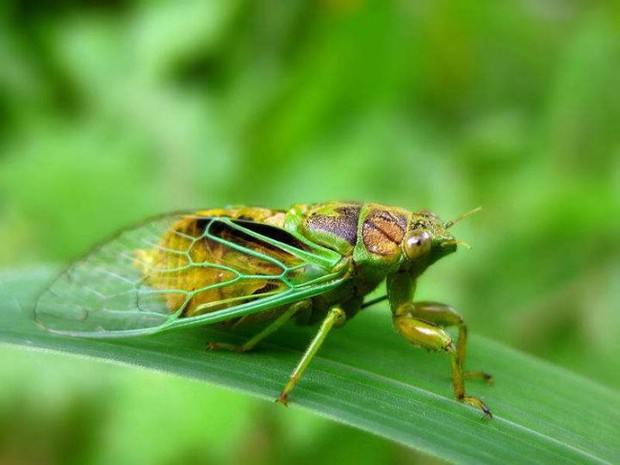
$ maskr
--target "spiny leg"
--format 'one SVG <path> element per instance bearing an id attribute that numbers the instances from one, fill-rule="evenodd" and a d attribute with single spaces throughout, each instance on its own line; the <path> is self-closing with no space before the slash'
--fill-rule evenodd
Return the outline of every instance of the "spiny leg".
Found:
<path id="1" fill-rule="evenodd" d="M 344 323 L 346 316 L 344 311 L 341 308 L 335 307 L 330 309 L 327 315 L 323 321 L 318 331 L 313 339 L 296 367 L 290 376 L 289 380 L 282 391 L 280 395 L 275 401 L 287 405 L 288 397 L 291 392 L 299 380 L 326 338 L 329 332 L 335 325 L 339 326 Z"/>
<path id="2" fill-rule="evenodd" d="M 212 342 L 207 344 L 207 348 L 211 350 L 217 350 L 221 349 L 239 352 L 246 352 L 251 350 L 261 341 L 277 330 L 289 320 L 293 315 L 310 307 L 312 303 L 308 300 L 304 300 L 293 304 L 283 313 L 266 327 L 242 345 L 238 345 L 226 343 Z"/>
<path id="3" fill-rule="evenodd" d="M 463 368 L 461 362 L 464 358 L 464 342 L 459 356 L 459 350 L 455 345 L 450 334 L 440 328 L 434 323 L 413 315 L 415 307 L 411 301 L 415 288 L 415 281 L 408 273 L 402 272 L 389 276 L 387 282 L 387 289 L 393 316 L 393 321 L 396 328 L 402 336 L 416 346 L 432 350 L 443 351 L 450 355 L 452 376 L 455 397 L 462 402 L 480 408 L 486 416 L 492 417 L 490 410 L 482 401 L 465 393 Z M 436 315 L 437 320 L 441 319 Z M 426 317 L 431 316 L 427 313 Z"/>
<path id="4" fill-rule="evenodd" d="M 452 307 L 448 305 L 436 302 L 424 301 L 414 302 L 410 313 L 415 318 L 429 322 L 441 327 L 448 326 L 457 326 L 459 333 L 456 347 L 457 351 L 458 362 L 463 369 L 465 368 L 465 361 L 467 338 L 467 328 L 461 315 Z M 488 382 L 492 382 L 492 376 L 486 372 L 480 371 L 463 372 L 464 378 L 481 378 Z"/>

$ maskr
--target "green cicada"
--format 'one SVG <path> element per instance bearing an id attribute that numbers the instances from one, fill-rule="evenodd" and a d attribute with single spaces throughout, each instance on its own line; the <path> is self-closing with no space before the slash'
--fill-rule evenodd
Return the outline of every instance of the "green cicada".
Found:
<path id="1" fill-rule="evenodd" d="M 34 310 L 35 320 L 47 330 L 64 335 L 83 337 L 115 337 L 144 335 L 181 327 L 216 324 L 233 329 L 253 324 L 260 325 L 259 333 L 240 346 L 211 342 L 208 348 L 247 351 L 290 319 L 302 324 L 321 323 L 317 333 L 277 400 L 286 404 L 289 395 L 331 329 L 343 324 L 365 306 L 364 297 L 385 280 L 394 325 L 398 332 L 415 346 L 447 353 L 450 358 L 455 396 L 458 400 L 477 407 L 490 416 L 490 411 L 481 400 L 465 394 L 464 378 L 474 376 L 491 380 L 484 372 L 463 372 L 467 331 L 462 318 L 452 307 L 434 302 L 412 302 L 416 281 L 426 268 L 442 257 L 456 251 L 458 242 L 447 230 L 457 221 L 444 223 L 431 211 L 414 212 L 373 203 L 330 202 L 315 204 L 298 204 L 287 210 L 241 207 L 165 215 L 124 231 L 68 267 L 40 297 Z M 459 335 L 457 343 L 441 326 L 458 325 Z"/>

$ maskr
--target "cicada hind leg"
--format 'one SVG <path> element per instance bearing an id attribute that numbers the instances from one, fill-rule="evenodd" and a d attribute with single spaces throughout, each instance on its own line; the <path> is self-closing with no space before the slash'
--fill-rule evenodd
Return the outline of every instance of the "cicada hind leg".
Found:
<path id="1" fill-rule="evenodd" d="M 332 328 L 342 326 L 346 320 L 346 313 L 341 307 L 333 307 L 327 313 L 323 320 L 319 329 L 290 376 L 288 381 L 276 401 L 287 406 L 289 395 L 296 385 L 327 337 Z M 295 303 L 291 306 L 268 326 L 245 343 L 241 345 L 237 345 L 225 343 L 213 342 L 207 344 L 208 349 L 213 350 L 217 350 L 221 349 L 239 352 L 246 352 L 252 349 L 261 341 L 274 332 L 295 315 L 302 315 L 306 314 L 311 310 L 312 304 L 310 300 L 306 300 Z"/>
<path id="2" fill-rule="evenodd" d="M 288 403 L 288 398 L 290 394 L 322 345 L 332 328 L 342 326 L 346 320 L 346 313 L 342 308 L 334 307 L 329 310 L 318 331 L 290 376 L 287 383 L 276 401 L 286 406 Z"/>

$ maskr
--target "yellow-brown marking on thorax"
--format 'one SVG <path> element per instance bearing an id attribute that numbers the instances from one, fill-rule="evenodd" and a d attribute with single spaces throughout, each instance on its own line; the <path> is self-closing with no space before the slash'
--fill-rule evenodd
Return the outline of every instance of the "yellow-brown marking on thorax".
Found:
<path id="1" fill-rule="evenodd" d="M 372 253 L 380 255 L 392 255 L 398 252 L 407 229 L 407 221 L 406 217 L 398 213 L 382 209 L 373 209 L 367 215 L 362 226 L 362 239 L 365 247 Z"/>

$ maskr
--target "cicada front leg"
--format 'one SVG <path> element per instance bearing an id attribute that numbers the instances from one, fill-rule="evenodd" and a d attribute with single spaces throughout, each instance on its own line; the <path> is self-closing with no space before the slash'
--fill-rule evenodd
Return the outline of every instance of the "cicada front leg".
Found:
<path id="1" fill-rule="evenodd" d="M 488 407 L 480 400 L 465 393 L 464 381 L 466 376 L 463 370 L 466 345 L 466 328 L 460 316 L 450 307 L 440 304 L 425 302 L 416 305 L 411 301 L 415 287 L 413 278 L 407 273 L 396 273 L 388 277 L 387 284 L 388 295 L 393 315 L 394 326 L 403 337 L 416 346 L 431 350 L 442 351 L 450 355 L 452 376 L 455 397 L 462 402 L 480 408 L 486 416 L 491 417 L 492 415 Z M 460 336 L 456 346 L 451 335 L 438 326 L 442 325 L 459 325 Z M 480 372 L 475 372 L 479 376 L 490 380 L 490 375 Z"/>
<path id="2" fill-rule="evenodd" d="M 467 327 L 461 315 L 452 307 L 448 305 L 436 302 L 426 301 L 412 302 L 411 316 L 432 323 L 440 327 L 453 326 L 457 326 L 459 331 L 456 347 L 458 362 L 462 368 L 464 370 L 465 366 L 464 364 L 465 360 L 467 339 Z M 490 383 L 492 382 L 492 376 L 486 372 L 480 371 L 464 371 L 463 374 L 465 378 L 481 378 Z"/>
<path id="3" fill-rule="evenodd" d="M 241 352 L 247 352 L 253 349 L 257 344 L 276 331 L 295 315 L 299 312 L 303 312 L 311 308 L 311 301 L 305 300 L 293 304 L 283 313 L 274 320 L 265 328 L 242 345 L 228 344 L 230 343 L 211 342 L 206 345 L 209 350 L 221 350 L 219 349 Z"/>

